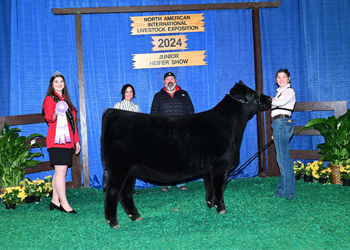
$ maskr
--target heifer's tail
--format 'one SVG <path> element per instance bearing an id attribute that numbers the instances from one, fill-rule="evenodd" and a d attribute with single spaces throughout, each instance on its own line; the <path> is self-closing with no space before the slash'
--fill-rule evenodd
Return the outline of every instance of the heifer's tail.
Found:
<path id="1" fill-rule="evenodd" d="M 101 158 L 103 166 L 103 186 L 104 190 L 106 188 L 106 184 L 108 179 L 108 173 L 105 165 L 106 165 L 104 161 L 104 154 L 102 153 L 104 149 L 104 140 L 106 136 L 104 133 L 106 125 L 107 125 L 107 119 L 108 115 L 112 112 L 109 110 L 114 110 L 109 108 L 110 109 L 107 109 L 103 112 L 102 119 L 101 133 L 100 144 Z"/>

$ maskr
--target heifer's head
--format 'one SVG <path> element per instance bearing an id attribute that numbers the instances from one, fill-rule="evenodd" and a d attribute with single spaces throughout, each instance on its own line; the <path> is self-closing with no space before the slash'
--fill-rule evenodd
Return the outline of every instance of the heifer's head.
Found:
<path id="1" fill-rule="evenodd" d="M 241 80 L 238 84 L 237 82 L 231 90 L 229 95 L 234 99 L 242 103 L 246 104 L 250 104 L 250 106 L 254 106 L 257 108 L 256 113 L 259 109 L 261 110 L 265 110 L 271 107 L 271 103 L 272 99 L 270 97 L 253 90 L 245 85 Z"/>

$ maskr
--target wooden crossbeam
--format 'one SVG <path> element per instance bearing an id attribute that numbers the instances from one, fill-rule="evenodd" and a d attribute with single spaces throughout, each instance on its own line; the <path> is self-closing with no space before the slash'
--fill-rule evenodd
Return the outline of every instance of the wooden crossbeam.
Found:
<path id="1" fill-rule="evenodd" d="M 75 8 L 51 8 L 53 14 L 58 15 L 71 15 L 94 14 L 122 13 L 148 12 L 154 12 L 177 11 L 188 11 L 211 10 L 236 9 L 249 9 L 272 8 L 276 8 L 280 6 L 281 1 L 273 1 L 271 2 L 257 2 L 235 3 L 209 4 L 201 4 L 179 5 L 164 5 L 142 6 L 131 6 L 109 7 L 97 7 Z"/>

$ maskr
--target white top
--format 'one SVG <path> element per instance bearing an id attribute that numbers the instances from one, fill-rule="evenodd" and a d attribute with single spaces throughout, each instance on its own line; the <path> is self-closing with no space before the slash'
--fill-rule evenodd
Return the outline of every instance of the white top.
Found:
<path id="1" fill-rule="evenodd" d="M 276 108 L 276 107 L 280 108 L 284 108 L 288 109 L 293 110 L 295 105 L 296 100 L 295 93 L 294 89 L 290 87 L 291 85 L 292 84 L 288 84 L 284 86 L 277 89 L 277 93 L 274 98 L 274 99 L 271 104 L 271 108 Z M 271 111 L 271 116 L 274 117 L 274 116 L 282 114 L 291 116 L 291 111 L 280 109 L 276 109 Z"/>
<path id="2" fill-rule="evenodd" d="M 118 109 L 129 111 L 136 112 L 140 112 L 139 107 L 137 104 L 130 102 L 128 102 L 128 101 L 124 99 L 124 100 L 115 104 L 113 108 Z"/>

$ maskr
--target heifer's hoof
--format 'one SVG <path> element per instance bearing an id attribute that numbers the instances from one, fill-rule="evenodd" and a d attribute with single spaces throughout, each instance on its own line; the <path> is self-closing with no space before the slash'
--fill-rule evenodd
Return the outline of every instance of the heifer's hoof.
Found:
<path id="1" fill-rule="evenodd" d="M 139 216 L 141 215 L 132 216 L 134 215 L 129 214 L 128 217 L 132 219 L 134 221 L 139 221 L 143 219 Z"/>
<path id="2" fill-rule="evenodd" d="M 210 208 L 214 207 L 213 206 L 210 201 L 206 201 L 208 207 Z"/>
<path id="3" fill-rule="evenodd" d="M 111 228 L 114 229 L 119 228 L 119 226 L 120 226 L 118 222 L 116 223 L 109 223 Z"/>
<path id="4" fill-rule="evenodd" d="M 220 214 L 224 214 L 228 211 L 227 210 L 223 210 L 218 213 Z"/>
<path id="5" fill-rule="evenodd" d="M 110 226 L 110 227 L 114 229 L 114 228 L 118 228 L 120 226 L 118 220 L 116 219 L 109 219 L 111 220 L 106 219 L 106 221 Z"/>
<path id="6" fill-rule="evenodd" d="M 112 229 L 116 229 L 119 228 L 120 225 L 118 224 L 113 226 L 111 223 L 110 225 Z"/>

